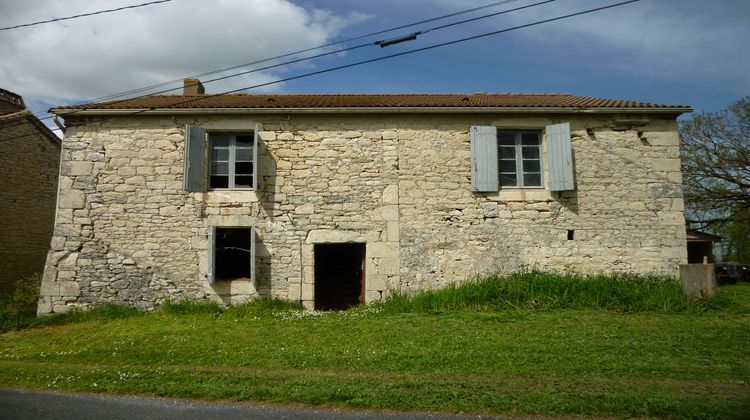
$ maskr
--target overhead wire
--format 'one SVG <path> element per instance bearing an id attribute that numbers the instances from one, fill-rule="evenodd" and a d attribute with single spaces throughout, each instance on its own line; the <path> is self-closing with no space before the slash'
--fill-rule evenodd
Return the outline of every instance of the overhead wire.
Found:
<path id="1" fill-rule="evenodd" d="M 552 22 L 605 10 L 637 2 L 641 0 L 628 0 L 617 3 L 559 16 L 499 30 L 489 32 L 423 47 L 342 65 L 332 67 L 272 81 L 225 91 L 220 93 L 200 96 L 180 101 L 167 105 L 167 107 L 173 107 L 239 92 L 294 80 L 344 69 L 403 56 L 478 39 Z M 117 116 L 124 117 L 140 114 L 146 112 L 153 111 L 156 107 L 139 110 Z M 109 117 L 102 120 L 109 120 Z M 88 121 L 82 126 L 91 122 Z M 100 122 L 101 120 L 97 120 L 94 122 Z"/>
<path id="2" fill-rule="evenodd" d="M 49 20 L 40 21 L 12 26 L 0 28 L 0 31 L 10 30 L 55 22 L 91 16 L 136 8 L 163 3 L 170 2 L 173 0 L 157 0 L 150 2 L 116 8 L 81 14 L 66 17 L 49 19 Z"/>
<path id="3" fill-rule="evenodd" d="M 487 37 L 526 28 L 605 10 L 637 2 L 641 0 L 629 0 L 621 2 L 541 20 L 525 24 L 471 36 L 396 53 L 319 70 L 285 78 L 222 92 L 215 94 L 205 95 L 171 103 L 165 107 L 174 107 L 225 95 L 285 82 L 354 67 L 416 53 Z M 118 115 L 118 118 L 136 115 L 155 110 L 156 106 Z M 73 127 L 87 125 L 93 122 L 100 122 L 114 119 L 111 117 L 90 119 L 81 124 L 70 124 L 69 127 Z M 79 112 L 85 109 L 78 109 L 73 112 Z"/>
<path id="4" fill-rule="evenodd" d="M 204 84 L 236 77 L 271 69 L 285 66 L 326 56 L 337 54 L 354 50 L 369 46 L 379 45 L 382 41 L 374 41 L 336 50 L 326 52 L 270 65 L 227 75 L 203 81 Z M 459 25 L 478 20 L 496 16 L 534 7 L 557 1 L 558 0 L 545 0 L 540 2 L 505 10 L 443 25 L 417 32 L 420 33 L 426 33 Z M 127 98 L 111 102 L 115 104 L 183 89 L 183 86 L 148 93 L 150 94 Z M 506 0 L 498 3 L 509 3 L 519 0 Z M 40 119 L 41 120 L 51 119 L 53 117 L 48 116 Z M 270 59 L 257 61 L 258 63 L 272 60 Z M 433 21 L 438 19 L 436 17 L 427 21 Z M 453 17 L 461 12 L 451 14 Z M 379 33 L 387 32 L 388 30 L 376 32 Z M 400 28 L 408 26 L 403 24 Z M 471 9 L 476 10 L 477 8 Z"/>
<path id="5" fill-rule="evenodd" d="M 462 10 L 439 16 L 372 32 L 325 44 L 279 55 L 219 69 L 214 70 L 190 76 L 186 78 L 198 78 L 267 62 L 337 45 L 346 43 L 410 27 L 445 19 L 518 1 L 520 0 L 502 0 L 476 7 Z M 85 102 L 88 103 L 95 103 L 127 96 L 148 91 L 183 81 L 184 77 L 172 80 L 101 97 Z M 152 92 L 135 97 L 130 97 L 127 99 L 134 99 L 171 91 L 168 90 L 160 92 Z M 324 55 L 330 55 L 362 47 L 357 46 L 349 49 L 341 49 Z M 47 110 L 34 112 L 35 116 L 46 114 Z M 320 58 L 323 55 L 317 55 L 305 58 L 306 59 Z M 176 90 L 182 89 L 182 86 L 171 89 Z M 295 63 L 304 60 L 297 60 L 290 63 Z M 372 44 L 367 43 L 362 46 L 368 46 Z M 53 118 L 51 117 L 46 117 L 42 120 Z"/>

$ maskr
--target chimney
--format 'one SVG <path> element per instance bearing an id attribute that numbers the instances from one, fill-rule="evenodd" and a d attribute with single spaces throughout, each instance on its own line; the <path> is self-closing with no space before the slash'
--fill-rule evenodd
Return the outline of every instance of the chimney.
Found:
<path id="1" fill-rule="evenodd" d="M 192 78 L 184 78 L 184 88 L 183 95 L 200 95 L 205 94 L 205 89 L 200 80 Z"/>

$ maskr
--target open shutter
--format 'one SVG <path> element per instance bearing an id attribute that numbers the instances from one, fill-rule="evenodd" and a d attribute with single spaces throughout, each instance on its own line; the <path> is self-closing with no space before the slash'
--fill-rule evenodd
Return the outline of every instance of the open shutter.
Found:
<path id="1" fill-rule="evenodd" d="M 216 240 L 216 227 L 211 225 L 208 229 L 208 256 L 207 273 L 207 277 L 209 284 L 213 284 L 215 280 Z"/>
<path id="2" fill-rule="evenodd" d="M 183 187 L 185 191 L 194 192 L 203 192 L 205 188 L 204 159 L 205 161 L 206 135 L 206 130 L 200 127 L 191 125 L 185 125 L 185 155 L 183 181 Z"/>
<path id="3" fill-rule="evenodd" d="M 549 176 L 548 187 L 549 191 L 565 191 L 574 189 L 574 182 L 571 140 L 569 123 L 551 125 L 546 127 L 547 149 L 547 163 Z"/>
<path id="4" fill-rule="evenodd" d="M 259 133 L 262 128 L 261 124 L 256 124 L 254 132 L 253 155 L 253 189 L 257 190 L 260 184 L 259 179 L 259 173 L 258 166 L 259 168 L 258 155 Z"/>
<path id="5" fill-rule="evenodd" d="M 489 192 L 498 191 L 499 184 L 498 171 L 497 129 L 493 126 L 472 126 L 470 131 L 471 135 L 472 167 L 472 190 L 476 192 Z"/>
<path id="6" fill-rule="evenodd" d="M 250 270 L 251 280 L 255 286 L 257 285 L 256 276 L 255 264 L 256 258 L 256 233 L 255 224 L 251 228 L 251 245 L 250 266 Z"/>

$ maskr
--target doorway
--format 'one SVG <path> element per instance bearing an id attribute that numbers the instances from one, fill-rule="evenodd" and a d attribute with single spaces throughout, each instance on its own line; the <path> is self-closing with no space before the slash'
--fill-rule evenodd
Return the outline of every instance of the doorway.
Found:
<path id="1" fill-rule="evenodd" d="M 315 278 L 314 297 L 316 310 L 341 310 L 364 303 L 365 255 L 365 244 L 359 243 L 338 243 L 336 244 L 316 244 L 314 248 Z"/>

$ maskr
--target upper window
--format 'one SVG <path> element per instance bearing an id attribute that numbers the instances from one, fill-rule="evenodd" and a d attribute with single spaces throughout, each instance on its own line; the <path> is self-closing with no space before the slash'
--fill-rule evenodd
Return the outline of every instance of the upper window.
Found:
<path id="1" fill-rule="evenodd" d="M 544 130 L 515 130 L 499 129 L 494 126 L 474 126 L 470 128 L 471 148 L 472 192 L 496 192 L 503 188 L 545 188 L 550 191 L 567 191 L 575 189 L 570 128 L 568 122 L 546 126 Z M 546 153 L 542 154 L 542 137 L 546 139 Z"/>
<path id="2" fill-rule="evenodd" d="M 209 133 L 209 189 L 251 189 L 253 185 L 254 163 L 253 159 L 254 153 L 253 149 L 254 141 L 253 133 Z"/>
<path id="3" fill-rule="evenodd" d="M 514 131 L 498 130 L 497 135 L 500 187 L 543 187 L 543 170 L 541 156 L 541 133 L 537 131 Z"/>

